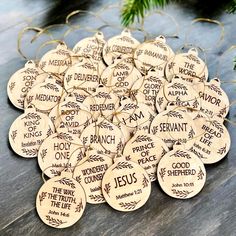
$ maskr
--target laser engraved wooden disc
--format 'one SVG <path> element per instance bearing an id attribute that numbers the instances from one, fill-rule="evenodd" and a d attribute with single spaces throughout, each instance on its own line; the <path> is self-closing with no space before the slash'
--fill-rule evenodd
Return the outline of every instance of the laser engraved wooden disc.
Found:
<path id="1" fill-rule="evenodd" d="M 104 175 L 102 182 L 102 191 L 105 198 L 108 204 L 115 209 L 121 211 L 133 211 L 143 206 L 149 198 L 151 190 L 151 182 L 147 173 L 141 166 L 134 162 L 130 161 L 117 161 L 108 169 Z"/>
<path id="2" fill-rule="evenodd" d="M 103 62 L 102 51 L 105 44 L 104 36 L 102 32 L 97 32 L 94 36 L 85 38 L 81 40 L 74 46 L 73 51 L 76 55 L 81 56 L 88 58 L 91 58 L 94 62 L 98 64 L 99 69 L 100 73 L 106 67 L 104 63 Z"/>
<path id="3" fill-rule="evenodd" d="M 133 131 L 136 128 L 144 129 L 145 130 L 149 130 L 149 127 L 153 119 L 156 115 L 156 113 L 148 106 L 143 103 L 139 103 L 136 101 L 131 100 L 130 98 L 127 98 L 123 100 L 122 99 L 120 108 L 115 113 L 113 121 L 118 123 L 122 123 Z"/>
<path id="4" fill-rule="evenodd" d="M 97 119 L 98 117 L 103 116 L 110 120 L 112 117 L 114 112 L 118 109 L 119 105 L 119 98 L 115 93 L 111 92 L 108 88 L 101 84 L 96 88 L 96 92 L 87 97 L 83 102 L 83 103 L 88 109 L 93 116 L 93 119 Z"/>
<path id="5" fill-rule="evenodd" d="M 26 98 L 25 99 L 25 104 L 26 108 L 29 104 L 33 104 L 37 110 L 50 112 L 52 108 L 58 104 L 60 102 L 62 94 L 66 93 L 65 92 L 63 88 L 59 85 L 56 82 L 56 80 L 49 76 L 45 81 L 45 82 L 35 85 L 27 94 Z"/>
<path id="6" fill-rule="evenodd" d="M 164 111 L 160 113 L 155 117 L 150 126 L 150 132 L 160 138 L 165 142 L 168 147 L 172 147 L 174 143 L 178 141 L 178 142 L 185 143 L 190 139 L 192 139 L 196 133 L 196 129 L 195 124 L 191 116 L 186 112 L 176 108 L 172 110 L 171 106 L 168 106 L 166 111 Z"/>
<path id="7" fill-rule="evenodd" d="M 165 74 L 167 79 L 169 79 L 174 76 L 177 75 L 189 81 L 189 82 L 193 81 L 199 81 L 200 78 L 202 82 L 203 81 L 206 81 L 208 78 L 208 69 L 205 63 L 202 59 L 198 57 L 198 52 L 196 48 L 191 48 L 187 53 L 183 53 L 177 54 L 169 60 L 165 68 Z"/>
<path id="8" fill-rule="evenodd" d="M 74 178 L 81 184 L 85 191 L 87 198 L 87 202 L 93 204 L 105 203 L 105 200 L 102 193 L 102 180 L 103 176 L 107 169 L 111 166 L 113 162 L 111 157 L 99 153 L 95 150 L 90 150 L 87 154 L 87 158 L 85 162 L 83 164 L 79 165 L 74 169 L 73 178 Z"/>
<path id="9" fill-rule="evenodd" d="M 86 58 L 82 58 L 79 62 L 74 65 L 67 70 L 64 77 L 64 86 L 66 90 L 76 87 L 83 89 L 88 92 L 94 92 L 96 88 L 99 84 L 100 78 L 100 76 L 97 65 L 94 63 L 92 59 Z"/>
<path id="10" fill-rule="evenodd" d="M 54 128 L 53 124 L 47 115 L 36 111 L 34 108 L 26 108 L 25 113 L 16 118 L 16 120 L 12 124 L 9 130 L 9 141 L 12 148 L 17 154 L 23 157 L 28 158 L 36 157 L 40 146 L 45 138 L 54 132 Z"/>
<path id="11" fill-rule="evenodd" d="M 88 146 L 99 151 L 103 154 L 108 154 L 112 156 L 119 152 L 123 149 L 124 140 L 123 135 L 121 131 L 117 126 L 105 119 L 100 117 L 97 121 L 92 123 L 87 127 L 84 129 L 80 137 L 82 141 L 85 146 Z"/>
<path id="12" fill-rule="evenodd" d="M 44 173 L 49 177 L 51 178 L 60 175 L 61 171 L 65 170 L 63 169 L 68 169 L 69 171 L 73 171 L 78 161 L 77 156 L 74 156 L 73 160 L 71 157 L 72 153 L 79 149 L 81 150 L 81 153 L 84 149 L 82 143 L 83 142 L 73 143 L 69 142 L 64 139 L 64 134 L 62 133 L 54 133 L 44 140 L 42 144 L 39 149 L 38 156 L 38 162 L 39 166 L 43 173 Z"/>
<path id="13" fill-rule="evenodd" d="M 91 94 L 89 93 L 83 89 L 82 89 L 78 87 L 74 87 L 69 89 L 68 89 L 64 95 L 63 93 L 61 100 L 63 101 L 68 97 L 75 97 L 76 101 L 82 103 L 83 103 L 83 102 L 86 98 L 87 97 Z"/>
<path id="14" fill-rule="evenodd" d="M 158 181 L 161 187 L 165 193 L 174 198 L 185 199 L 193 197 L 199 193 L 202 189 L 205 183 L 206 179 L 206 171 L 204 165 L 200 159 L 196 155 L 185 149 L 180 145 L 175 145 L 173 150 L 164 155 L 160 161 L 158 165 L 157 172 Z"/>
<path id="15" fill-rule="evenodd" d="M 164 76 L 164 72 L 165 66 L 167 62 L 170 58 L 174 56 L 174 53 L 170 47 L 166 44 L 166 40 L 164 36 L 160 35 L 154 40 L 152 40 L 144 42 L 137 47 L 134 53 L 134 56 L 135 64 L 138 69 L 141 73 L 145 75 L 150 69 L 154 68 L 154 69 L 159 71 L 161 76 Z"/>
<path id="16" fill-rule="evenodd" d="M 124 56 L 124 55 L 128 57 L 132 57 L 135 49 L 140 43 L 134 38 L 132 36 L 129 30 L 128 29 L 124 29 L 121 33 L 122 34 L 113 37 L 108 40 L 105 45 L 103 49 L 103 57 L 107 65 L 108 65 L 112 64 L 115 59 L 120 56 Z"/>
<path id="17" fill-rule="evenodd" d="M 138 81 L 142 82 L 143 80 L 141 73 L 136 69 L 133 62 L 133 58 L 129 57 L 131 58 L 123 58 L 115 60 L 115 62 L 106 68 L 103 72 L 101 76 L 101 80 L 102 84 L 103 84 L 115 93 L 119 95 L 123 95 L 132 88 L 133 84 L 137 81 Z"/>
<path id="18" fill-rule="evenodd" d="M 46 77 L 45 73 L 44 76 L 38 76 L 43 73 L 39 67 L 37 67 L 34 61 L 27 61 L 27 62 L 23 68 L 15 72 L 11 77 L 8 82 L 7 89 L 7 93 L 10 100 L 14 106 L 20 109 L 24 109 L 24 102 L 26 95 L 31 88 L 35 85 L 44 81 Z"/>
<path id="19" fill-rule="evenodd" d="M 223 118 L 228 114 L 229 108 L 229 101 L 228 97 L 225 92 L 221 89 L 220 84 L 220 80 L 216 78 L 215 78 L 210 81 L 211 82 L 205 83 L 204 91 L 201 87 L 199 90 L 199 94 L 201 105 L 201 111 L 205 113 L 206 115 L 210 116 L 217 115 Z"/>
<path id="20" fill-rule="evenodd" d="M 174 77 L 170 83 L 165 83 L 158 93 L 156 97 L 156 108 L 158 112 L 160 112 L 164 111 L 167 106 L 167 104 L 171 102 L 173 104 L 174 104 L 179 107 L 185 107 L 192 108 L 198 110 L 200 110 L 200 100 L 198 92 L 196 91 L 191 83 L 187 82 L 176 76 L 177 77 Z"/>
<path id="21" fill-rule="evenodd" d="M 86 198 L 85 193 L 82 187 L 76 180 L 71 177 L 71 175 L 64 172 L 62 176 L 55 177 L 49 180 L 41 186 L 37 195 L 36 200 L 36 209 L 41 220 L 46 224 L 52 227 L 57 228 L 65 228 L 70 226 L 74 224 L 81 218 L 86 206 Z"/>
<path id="22" fill-rule="evenodd" d="M 71 52 L 64 43 L 62 44 L 58 44 L 56 48 L 47 52 L 41 59 L 39 63 L 39 67 L 45 72 L 54 74 L 55 75 L 62 80 L 65 72 L 68 68 L 72 66 L 72 63 Z"/>
<path id="23" fill-rule="evenodd" d="M 150 70 L 149 70 L 147 76 L 146 74 L 141 82 L 141 80 L 136 81 L 132 87 L 131 91 L 133 91 L 133 93 L 138 101 L 143 103 L 147 105 L 153 109 L 154 110 L 156 109 L 155 105 L 156 99 L 156 97 L 158 93 L 159 92 L 166 81 L 166 79 L 162 76 L 159 75 L 159 71 L 157 70 L 152 69 Z"/>
<path id="24" fill-rule="evenodd" d="M 200 158 L 204 164 L 212 164 L 217 162 L 224 158 L 227 154 L 230 148 L 231 143 L 230 136 L 227 129 L 223 124 L 223 119 L 219 117 L 215 116 L 211 118 L 202 117 L 194 119 L 196 124 L 197 130 L 196 137 L 193 139 L 194 143 L 186 143 L 186 148 Z"/>
<path id="25" fill-rule="evenodd" d="M 164 156 L 169 150 L 165 143 L 159 138 L 157 136 L 147 133 L 146 132 L 142 130 L 138 130 L 135 134 L 127 143 L 124 148 L 123 154 L 126 158 L 126 160 L 130 160 L 137 163 L 142 167 L 143 167 L 148 174 L 151 181 L 155 181 L 157 174 L 156 176 L 157 165 L 162 156 Z"/>

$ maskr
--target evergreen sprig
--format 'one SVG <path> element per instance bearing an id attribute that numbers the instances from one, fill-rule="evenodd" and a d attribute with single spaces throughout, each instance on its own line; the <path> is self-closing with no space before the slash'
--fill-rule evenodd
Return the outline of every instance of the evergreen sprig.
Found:
<path id="1" fill-rule="evenodd" d="M 152 9 L 156 7 L 162 7 L 162 8 L 170 1 L 168 0 L 125 0 L 125 2 L 123 6 L 121 15 L 122 17 L 122 24 L 125 26 L 127 26 L 131 24 L 135 21 L 135 18 L 137 18 L 139 22 L 141 18 L 144 18 L 145 12 Z"/>

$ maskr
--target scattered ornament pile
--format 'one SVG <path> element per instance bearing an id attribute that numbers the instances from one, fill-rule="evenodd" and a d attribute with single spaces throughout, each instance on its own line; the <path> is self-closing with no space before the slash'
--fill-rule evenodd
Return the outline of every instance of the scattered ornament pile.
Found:
<path id="1" fill-rule="evenodd" d="M 39 190 L 36 201 L 37 212 L 44 223 L 57 228 L 64 228 L 72 225 L 80 219 L 85 209 L 86 203 L 96 204 L 106 202 L 115 209 L 121 211 L 133 211 L 143 206 L 148 199 L 151 191 L 151 181 L 158 181 L 163 191 L 171 197 L 183 199 L 191 198 L 201 191 L 206 179 L 206 171 L 204 165 L 220 161 L 230 149 L 230 137 L 223 123 L 229 108 L 229 101 L 226 94 L 221 88 L 219 79 L 213 79 L 208 82 L 208 70 L 206 64 L 198 56 L 198 51 L 194 47 L 186 53 L 174 54 L 163 36 L 140 44 L 126 28 L 121 34 L 110 39 L 106 42 L 101 32 L 79 41 L 71 51 L 63 44 L 59 44 L 57 48 L 46 53 L 39 62 L 29 61 L 10 78 L 7 88 L 9 98 L 14 106 L 25 111 L 10 125 L 9 138 L 12 149 L 19 155 L 26 158 L 37 157 L 39 166 L 44 174 L 50 178 Z"/>

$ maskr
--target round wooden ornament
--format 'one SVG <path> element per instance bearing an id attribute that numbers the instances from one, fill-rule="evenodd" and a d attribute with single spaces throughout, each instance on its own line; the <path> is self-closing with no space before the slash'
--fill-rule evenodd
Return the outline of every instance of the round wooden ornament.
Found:
<path id="1" fill-rule="evenodd" d="M 136 210 L 144 205 L 148 199 L 150 195 L 151 189 L 151 182 L 147 173 L 141 166 L 134 162 L 130 161 L 116 161 L 105 173 L 102 182 L 102 191 L 105 198 L 108 204 L 115 209 L 121 211 L 132 211 Z"/>
<path id="2" fill-rule="evenodd" d="M 160 35 L 154 40 L 152 40 L 144 42 L 137 47 L 134 54 L 134 58 L 135 64 L 138 69 L 141 73 L 145 75 L 152 68 L 159 71 L 160 75 L 164 77 L 164 72 L 165 66 L 167 62 L 170 58 L 174 56 L 174 53 L 170 47 L 166 44 L 166 40 L 164 36 Z"/>
<path id="3" fill-rule="evenodd" d="M 79 62 L 75 64 L 67 70 L 65 75 L 64 78 L 64 86 L 66 90 L 68 90 L 75 87 L 82 89 L 83 89 L 88 92 L 94 92 L 96 88 L 99 84 L 100 78 L 100 76 L 97 65 L 94 63 L 92 59 L 86 58 L 81 58 Z"/>
<path id="4" fill-rule="evenodd" d="M 202 59 L 198 57 L 198 52 L 196 48 L 191 48 L 187 53 L 183 53 L 177 54 L 168 61 L 165 68 L 165 74 L 167 79 L 177 75 L 190 82 L 201 81 L 207 81 L 208 77 L 208 69 L 205 63 Z"/>
<path id="5" fill-rule="evenodd" d="M 111 156 L 112 157 L 123 149 L 124 140 L 123 135 L 120 129 L 115 125 L 104 118 L 100 117 L 97 120 L 86 127 L 83 131 L 80 138 L 85 146 L 88 146 L 99 151 L 100 151 L 101 154 L 107 154 Z"/>
<path id="6" fill-rule="evenodd" d="M 135 49 L 140 44 L 136 39 L 132 37 L 131 33 L 128 29 L 124 29 L 121 33 L 122 34 L 113 37 L 108 40 L 105 45 L 103 49 L 103 57 L 107 65 L 111 65 L 117 57 L 124 56 L 128 57 L 132 57 Z"/>
<path id="7" fill-rule="evenodd" d="M 167 110 L 160 113 L 155 117 L 150 126 L 150 132 L 160 138 L 165 142 L 168 147 L 172 147 L 174 143 L 178 142 L 185 143 L 189 140 L 193 138 L 196 133 L 196 129 L 195 124 L 191 116 L 186 112 L 173 106 L 171 104 L 167 106 Z"/>
<path id="8" fill-rule="evenodd" d="M 217 116 L 209 118 L 203 117 L 197 118 L 194 120 L 196 124 L 197 129 L 196 136 L 193 140 L 193 142 L 187 142 L 185 146 L 186 148 L 200 158 L 204 164 L 212 164 L 217 162 L 223 159 L 227 154 L 230 148 L 231 142 L 229 132 L 223 124 L 223 119 Z"/>
<path id="9" fill-rule="evenodd" d="M 57 81 L 52 77 L 50 76 L 46 78 L 45 82 L 36 85 L 28 92 L 26 97 L 25 100 L 25 106 L 26 108 L 29 104 L 33 104 L 37 110 L 45 112 L 50 112 L 52 108 L 58 104 L 60 102 L 62 94 L 66 93 L 65 92 L 63 88 L 59 85 L 55 82 Z"/>
<path id="10" fill-rule="evenodd" d="M 93 116 L 93 119 L 97 119 L 98 117 L 103 116 L 110 120 L 112 117 L 114 112 L 118 109 L 119 105 L 119 97 L 108 88 L 101 84 L 96 88 L 96 92 L 87 97 L 83 102 L 83 104 L 87 107 Z"/>
<path id="11" fill-rule="evenodd" d="M 145 75 L 143 80 L 138 80 L 138 81 L 133 84 L 131 91 L 133 91 L 135 96 L 138 101 L 143 103 L 155 110 L 156 109 L 155 105 L 156 99 L 156 97 L 158 93 L 159 92 L 166 81 L 166 79 L 162 76 L 159 75 L 159 71 L 154 69 L 150 69 L 152 70 L 149 70 L 147 75 Z"/>
<path id="12" fill-rule="evenodd" d="M 99 153 L 95 150 L 89 150 L 87 154 L 88 157 L 84 163 L 78 166 L 74 169 L 73 178 L 74 178 L 81 184 L 85 191 L 87 198 L 87 202 L 93 204 L 105 203 L 105 200 L 102 193 L 102 182 L 103 176 L 106 171 L 113 163 L 112 159 L 108 156 Z"/>
<path id="13" fill-rule="evenodd" d="M 81 56 L 88 58 L 91 58 L 94 62 L 98 64 L 101 70 L 100 71 L 102 70 L 102 67 L 105 68 L 105 66 L 103 62 L 102 51 L 105 44 L 104 36 L 102 32 L 97 32 L 94 36 L 85 38 L 81 40 L 74 46 L 73 51 L 76 55 Z"/>
<path id="14" fill-rule="evenodd" d="M 92 119 L 92 115 L 88 109 L 85 105 L 79 102 L 77 102 L 76 97 L 67 97 L 64 102 L 59 103 L 58 108 L 58 113 L 59 113 L 58 117 L 54 122 L 56 129 L 59 133 L 64 133 L 66 134 L 65 138 L 67 141 L 74 142 L 79 138 L 83 130 L 93 121 Z"/>
<path id="15" fill-rule="evenodd" d="M 78 160 L 77 156 L 73 156 L 73 160 L 71 157 L 72 153 L 79 149 L 83 152 L 84 148 L 81 141 L 76 143 L 72 143 L 65 140 L 64 137 L 65 135 L 62 133 L 54 133 L 44 140 L 42 144 L 39 149 L 38 156 L 38 162 L 39 166 L 43 173 L 44 173 L 49 177 L 51 178 L 60 175 L 61 171 L 65 169 L 72 171 L 77 164 Z"/>
<path id="16" fill-rule="evenodd" d="M 228 97 L 225 92 L 221 89 L 220 84 L 220 80 L 216 78 L 215 78 L 210 81 L 211 82 L 205 83 L 204 91 L 202 88 L 199 88 L 199 94 L 201 105 L 201 106 L 200 110 L 209 116 L 217 115 L 223 118 L 228 114 L 229 108 L 229 101 Z"/>
<path id="17" fill-rule="evenodd" d="M 168 195 L 174 198 L 185 199 L 192 198 L 200 192 L 204 186 L 206 179 L 206 171 L 204 165 L 200 159 L 196 155 L 191 152 L 186 150 L 183 146 L 179 145 L 174 145 L 173 150 L 164 155 L 160 161 L 158 165 L 157 172 L 158 181 L 163 191 Z"/>
<path id="18" fill-rule="evenodd" d="M 62 80 L 65 72 L 68 68 L 72 66 L 72 63 L 71 52 L 67 47 L 65 43 L 62 43 L 57 45 L 56 49 L 51 50 L 46 53 L 41 59 L 39 63 L 39 67 L 45 72 L 50 73 L 55 75 Z"/>
<path id="19" fill-rule="evenodd" d="M 47 115 L 36 111 L 34 107 L 28 107 L 23 114 L 16 118 L 16 119 L 12 124 L 9 130 L 9 141 L 12 148 L 17 154 L 23 157 L 28 158 L 32 158 L 37 156 L 38 150 L 44 139 L 50 135 L 54 132 L 54 128 L 53 124 Z"/>
<path id="20" fill-rule="evenodd" d="M 81 185 L 73 178 L 71 173 L 63 172 L 61 176 L 54 177 L 43 184 L 39 190 L 36 199 L 36 209 L 41 220 L 46 224 L 52 227 L 57 228 L 65 228 L 70 226 L 77 222 L 81 218 L 86 206 L 86 198 L 85 193 Z"/>
<path id="21" fill-rule="evenodd" d="M 46 77 L 46 73 L 42 76 L 38 76 L 43 73 L 40 68 L 36 65 L 34 61 L 30 60 L 32 61 L 27 61 L 24 67 L 24 68 L 21 69 L 15 72 L 11 77 L 8 82 L 7 89 L 8 96 L 12 104 L 16 107 L 20 109 L 24 109 L 24 102 L 26 95 L 31 88 L 35 85 L 44 81 Z"/>
<path id="22" fill-rule="evenodd" d="M 142 76 L 138 70 L 135 67 L 133 63 L 133 58 L 129 57 L 131 58 L 120 58 L 115 60 L 114 63 L 107 67 L 103 72 L 101 76 L 101 80 L 102 84 L 103 84 L 115 93 L 119 95 L 123 95 L 132 88 L 133 84 L 137 81 L 138 81 L 142 82 L 143 80 Z"/>
<path id="23" fill-rule="evenodd" d="M 135 134 L 126 144 L 123 151 L 123 155 L 125 156 L 126 160 L 130 160 L 139 164 L 148 174 L 151 181 L 155 181 L 157 174 L 156 176 L 157 165 L 162 156 L 164 156 L 169 150 L 165 143 L 159 138 L 157 136 L 147 133 L 146 132 L 142 130 L 138 130 Z"/>
<path id="24" fill-rule="evenodd" d="M 132 99 L 124 97 L 121 101 L 121 105 L 114 115 L 113 122 L 118 123 L 122 123 L 133 131 L 136 128 L 147 130 L 149 130 L 149 128 L 150 124 L 156 115 L 156 113 L 148 106 L 143 103 L 138 103 L 137 101 L 133 101 Z"/>
<path id="25" fill-rule="evenodd" d="M 63 101 L 68 97 L 75 97 L 77 102 L 83 103 L 83 102 L 86 98 L 87 97 L 91 94 L 89 93 L 83 89 L 82 89 L 78 87 L 74 87 L 72 88 L 71 88 L 65 91 L 67 92 L 63 94 L 61 100 Z"/>
<path id="26" fill-rule="evenodd" d="M 200 110 L 200 100 L 198 92 L 195 90 L 191 83 L 187 82 L 183 80 L 177 76 L 175 76 L 170 83 L 165 83 L 159 91 L 156 97 L 156 108 L 158 112 L 160 112 L 164 111 L 168 103 L 172 102 L 171 103 L 179 107 L 185 107 L 192 108 L 198 110 Z"/>

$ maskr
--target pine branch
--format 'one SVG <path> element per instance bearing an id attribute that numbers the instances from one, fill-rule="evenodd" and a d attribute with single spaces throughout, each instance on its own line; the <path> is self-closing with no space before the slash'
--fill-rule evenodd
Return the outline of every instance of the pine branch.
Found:
<path id="1" fill-rule="evenodd" d="M 171 0 L 125 0 L 125 2 L 123 6 L 121 15 L 122 17 L 122 24 L 125 26 L 132 24 L 135 20 L 136 17 L 140 22 L 140 18 L 144 18 L 144 16 L 145 12 L 152 9 L 156 7 L 162 7 L 162 8 Z"/>
<path id="2" fill-rule="evenodd" d="M 227 12 L 230 13 L 235 13 L 236 11 L 236 0 L 232 0 L 234 1 L 231 1 L 227 8 Z"/>

